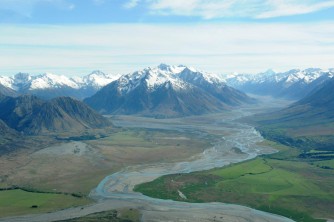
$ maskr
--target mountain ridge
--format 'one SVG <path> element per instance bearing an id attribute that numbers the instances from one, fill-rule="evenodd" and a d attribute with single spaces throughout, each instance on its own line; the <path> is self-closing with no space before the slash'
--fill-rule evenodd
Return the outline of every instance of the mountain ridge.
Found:
<path id="1" fill-rule="evenodd" d="M 69 97 L 61 97 L 53 99 L 49 101 L 45 101 L 35 96 L 29 95 L 23 95 L 15 98 L 2 96 L 0 100 L 0 119 L 11 128 L 28 135 L 34 135 L 53 132 L 75 131 L 76 132 L 91 128 L 97 128 L 109 126 L 112 124 L 107 119 L 97 113 L 85 104 Z"/>
<path id="2" fill-rule="evenodd" d="M 119 79 L 107 85 L 91 97 L 84 99 L 85 102 L 99 112 L 109 114 L 136 114 L 152 116 L 171 117 L 202 114 L 211 112 L 215 112 L 225 109 L 229 109 L 233 106 L 245 102 L 255 102 L 246 95 L 239 91 L 230 89 L 225 83 L 216 78 L 214 78 L 210 75 L 185 66 L 171 66 L 164 64 L 160 64 L 159 66 L 145 69 L 121 76 Z M 240 96 L 235 98 L 236 102 L 224 101 L 223 96 L 219 97 L 210 91 L 208 85 L 212 86 L 212 91 L 217 91 L 225 89 L 227 95 L 224 97 L 233 96 L 237 91 Z M 190 80 L 189 74 L 198 75 Z"/>

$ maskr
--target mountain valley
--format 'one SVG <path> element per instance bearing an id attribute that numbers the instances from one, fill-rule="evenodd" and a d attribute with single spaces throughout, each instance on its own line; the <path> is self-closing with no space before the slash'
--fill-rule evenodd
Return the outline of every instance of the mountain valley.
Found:
<path id="1" fill-rule="evenodd" d="M 73 214 L 83 220 L 93 213 L 115 209 L 119 211 L 133 209 L 138 217 L 151 219 L 165 217 L 170 219 L 187 218 L 201 209 L 201 217 L 209 220 L 214 215 L 236 219 L 241 213 L 245 218 L 254 217 L 256 221 L 290 221 L 289 217 L 297 221 L 323 221 L 321 215 L 332 219 L 331 207 L 333 202 L 332 183 L 334 104 L 332 70 L 309 69 L 302 71 L 291 71 L 283 75 L 271 71 L 255 77 L 262 80 L 247 80 L 239 86 L 235 77 L 229 79 L 215 74 L 203 72 L 190 67 L 161 65 L 126 74 L 114 80 L 100 80 L 106 84 L 99 84 L 83 102 L 67 96 L 74 96 L 65 88 L 72 84 L 71 89 L 90 90 L 84 86 L 77 87 L 78 82 L 91 82 L 95 80 L 70 80 L 51 74 L 36 78 L 25 74 L 17 74 L 15 84 L 2 83 L 0 98 L 0 186 L 7 198 L 17 199 L 26 198 L 8 207 L 0 196 L 0 208 L 9 209 L 2 213 L 0 221 L 16 221 L 17 217 L 9 218 L 4 216 L 26 215 L 20 219 L 31 221 L 54 221 L 71 219 Z M 245 205 L 265 212 L 251 211 L 247 208 L 236 206 L 232 210 L 224 204 L 201 203 L 210 201 Z M 242 92 L 248 83 L 260 91 L 244 90 L 253 93 L 250 97 Z M 168 216 L 156 208 L 161 205 L 167 209 Z M 39 214 L 31 215 L 33 206 L 37 206 Z M 178 207 L 187 206 L 188 212 L 179 212 Z M 314 200 L 318 203 L 317 207 L 310 208 Z M 185 202 L 202 202 L 197 206 Z M 96 72 L 93 79 L 104 74 Z M 159 199 L 172 199 L 178 202 L 165 201 Z M 63 205 L 60 200 L 66 200 L 68 205 Z M 14 91 L 14 87 L 27 90 Z M 143 192 L 147 197 L 132 190 Z M 239 75 L 238 81 L 246 77 Z M 42 214 L 51 210 L 56 212 Z M 265 213 L 274 213 L 285 217 Z"/>

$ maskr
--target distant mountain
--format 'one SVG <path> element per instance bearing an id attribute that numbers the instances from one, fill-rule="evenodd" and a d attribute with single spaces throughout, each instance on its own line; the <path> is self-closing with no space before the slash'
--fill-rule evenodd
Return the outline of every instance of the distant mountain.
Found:
<path id="1" fill-rule="evenodd" d="M 116 79 L 118 76 L 109 75 L 104 73 L 100 71 L 95 71 L 90 74 L 86 76 L 82 77 L 74 77 L 70 78 L 63 75 L 57 75 L 49 73 L 41 74 L 43 75 L 31 76 L 26 73 L 19 73 L 12 77 L 6 77 L 4 76 L 0 77 L 0 84 L 5 86 L 22 94 L 32 94 L 44 99 L 49 99 L 61 96 L 69 96 L 74 97 L 80 99 L 93 95 L 95 93 L 101 88 Z"/>
<path id="2" fill-rule="evenodd" d="M 116 114 L 138 114 L 159 117 L 166 117 L 194 115 L 212 112 L 216 112 L 223 109 L 228 109 L 235 105 L 245 103 L 254 102 L 251 98 L 240 92 L 229 87 L 223 82 L 209 74 L 200 72 L 184 66 L 171 66 L 162 64 L 154 68 L 149 68 L 129 74 L 123 76 L 117 80 L 104 87 L 93 96 L 84 100 L 89 105 L 101 113 Z"/>
<path id="3" fill-rule="evenodd" d="M 245 92 L 254 94 L 263 95 L 270 95 L 276 97 L 281 97 L 291 99 L 300 99 L 319 87 L 326 81 L 330 79 L 334 76 L 334 69 L 327 70 L 323 70 L 316 68 L 311 68 L 303 70 L 294 69 L 287 72 L 279 73 L 272 70 L 269 70 L 265 72 L 254 75 L 240 74 L 225 76 L 225 80 L 227 84 Z"/>
<path id="4" fill-rule="evenodd" d="M 107 119 L 98 114 L 82 102 L 68 97 L 62 97 L 53 99 L 49 101 L 45 101 L 30 95 L 26 95 L 15 98 L 2 96 L 0 100 L 0 119 L 4 122 L 11 128 L 19 132 L 22 132 L 26 134 L 37 134 L 50 132 L 79 131 L 90 128 L 98 128 L 110 125 Z"/>

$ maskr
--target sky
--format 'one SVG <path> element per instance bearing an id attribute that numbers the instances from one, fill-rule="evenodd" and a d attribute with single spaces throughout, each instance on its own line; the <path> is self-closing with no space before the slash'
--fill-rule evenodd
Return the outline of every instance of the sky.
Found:
<path id="1" fill-rule="evenodd" d="M 191 66 L 201 70 L 223 74 L 234 72 L 245 73 L 253 73 L 262 72 L 270 68 L 279 71 L 285 71 L 296 68 L 302 69 L 311 67 L 334 68 L 334 0 L 187 0 L 0 0 L 0 75 L 13 75 L 19 72 L 26 72 L 34 74 L 49 72 L 71 76 L 85 75 L 94 70 L 101 70 L 108 73 L 123 74 L 150 66 L 156 66 L 161 63 L 176 65 L 181 64 Z"/>

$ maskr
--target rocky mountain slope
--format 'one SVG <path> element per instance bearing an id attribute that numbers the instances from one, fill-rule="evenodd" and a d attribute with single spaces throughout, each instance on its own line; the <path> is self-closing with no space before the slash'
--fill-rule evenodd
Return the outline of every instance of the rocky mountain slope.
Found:
<path id="1" fill-rule="evenodd" d="M 25 134 L 31 134 L 33 135 L 42 133 L 55 132 L 74 131 L 78 132 L 90 128 L 97 128 L 110 125 L 109 121 L 80 101 L 67 97 L 56 98 L 49 101 L 45 101 L 30 95 L 25 95 L 14 98 L 10 97 L 2 96 L 0 100 L 0 119 L 9 126 L 9 127 Z"/>
<path id="2" fill-rule="evenodd" d="M 278 112 L 276 114 L 281 117 L 280 121 L 286 122 L 291 120 L 300 119 L 306 122 L 314 121 L 315 118 L 325 118 L 334 122 L 334 78 L 324 83 L 323 86 L 316 90 L 297 102 L 289 106 L 289 107 Z"/>
<path id="3" fill-rule="evenodd" d="M 16 91 L 11 89 L 7 87 L 2 85 L 1 83 L 0 85 L 0 94 L 7 96 L 15 97 L 19 95 Z"/>
<path id="4" fill-rule="evenodd" d="M 324 83 L 322 87 L 314 91 L 304 98 L 284 109 L 272 113 L 260 115 L 253 118 L 259 125 L 259 129 L 264 136 L 276 141 L 283 141 L 288 144 L 302 148 L 308 148 L 330 150 L 334 151 L 333 145 L 334 141 L 334 135 L 333 137 L 334 127 L 334 78 Z"/>

